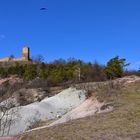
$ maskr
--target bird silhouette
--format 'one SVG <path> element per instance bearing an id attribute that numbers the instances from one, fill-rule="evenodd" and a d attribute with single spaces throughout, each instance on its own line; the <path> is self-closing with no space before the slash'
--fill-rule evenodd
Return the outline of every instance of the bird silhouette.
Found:
<path id="1" fill-rule="evenodd" d="M 47 8 L 43 7 L 44 8 L 40 8 L 40 10 L 47 10 Z"/>

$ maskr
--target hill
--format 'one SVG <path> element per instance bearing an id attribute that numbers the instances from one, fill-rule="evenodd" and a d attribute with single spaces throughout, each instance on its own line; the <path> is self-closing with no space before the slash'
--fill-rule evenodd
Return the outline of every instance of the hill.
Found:
<path id="1" fill-rule="evenodd" d="M 139 140 L 140 138 L 140 106 L 139 108 L 140 102 L 140 82 L 135 82 L 137 83 L 132 83 L 124 87 L 123 88 L 121 92 L 116 96 L 112 96 L 107 99 L 108 101 L 112 102 L 113 106 L 114 106 L 114 110 L 110 112 L 101 114 L 95 114 L 95 115 L 80 119 L 71 121 L 64 124 L 59 125 L 48 128 L 43 129 L 34 131 L 26 134 L 22 136 L 22 140 L 33 140 L 37 139 L 44 140 L 61 140 L 65 139 L 70 140 L 119 140 Z"/>
<path id="2" fill-rule="evenodd" d="M 122 78 L 112 81 L 92 83 L 85 83 L 85 87 L 81 86 L 82 84 L 78 85 L 74 85 L 78 88 L 87 88 L 92 87 L 88 92 L 87 96 L 88 98 L 75 108 L 63 115 L 59 118 L 50 122 L 43 122 L 37 125 L 36 128 L 28 131 L 20 135 L 15 136 L 14 139 L 27 140 L 61 140 L 65 139 L 70 140 L 124 140 L 136 140 L 140 139 L 140 110 L 139 106 L 140 94 L 140 78 L 135 76 L 128 77 Z M 0 140 L 7 139 L 12 139 L 12 137 L 1 137 Z"/>

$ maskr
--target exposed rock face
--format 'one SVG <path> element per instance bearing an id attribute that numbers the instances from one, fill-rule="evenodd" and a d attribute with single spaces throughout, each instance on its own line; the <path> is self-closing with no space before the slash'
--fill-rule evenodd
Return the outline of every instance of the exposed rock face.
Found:
<path id="1" fill-rule="evenodd" d="M 31 103 L 35 102 L 39 101 L 38 102 L 45 98 L 47 96 L 47 92 L 41 89 L 29 89 L 23 88 L 13 93 L 12 96 L 5 100 L 0 103 L 0 107 L 1 105 L 7 107 L 5 108 L 10 108 L 20 106 L 26 105 Z"/>
<path id="2" fill-rule="evenodd" d="M 6 104 L 6 105 L 9 109 L 10 105 L 12 107 L 21 105 L 25 105 L 38 101 L 40 101 L 47 96 L 52 96 L 49 94 L 51 94 L 47 86 L 43 89 L 35 86 L 34 87 L 30 87 L 30 84 L 29 86 L 27 81 L 26 83 L 23 79 L 21 79 L 15 76 L 11 76 L 11 77 L 0 79 L 0 102 L 4 102 L 0 104 L 2 105 Z"/>
<path id="3" fill-rule="evenodd" d="M 66 113 L 71 110 L 78 106 L 86 100 L 86 96 L 85 91 L 81 90 L 77 90 L 73 88 L 69 88 L 56 95 L 52 97 L 43 99 L 41 102 L 35 102 L 31 104 L 24 106 L 16 107 L 9 110 L 9 114 L 15 110 L 18 110 L 18 113 L 20 117 L 13 116 L 12 118 L 16 119 L 15 120 L 13 124 L 11 125 L 11 129 L 9 134 L 17 134 L 21 132 L 24 132 L 33 122 L 31 121 L 45 120 L 54 119 L 65 114 Z M 33 94 L 36 95 L 36 93 Z M 34 89 L 33 91 L 35 92 Z M 13 115 L 12 113 L 11 115 Z"/>
<path id="4" fill-rule="evenodd" d="M 13 96 L 14 96 L 15 99 L 16 97 L 17 102 L 21 105 L 25 105 L 35 102 L 40 101 L 47 96 L 47 92 L 41 89 L 42 88 L 33 89 L 29 89 L 23 88 L 15 92 Z"/>

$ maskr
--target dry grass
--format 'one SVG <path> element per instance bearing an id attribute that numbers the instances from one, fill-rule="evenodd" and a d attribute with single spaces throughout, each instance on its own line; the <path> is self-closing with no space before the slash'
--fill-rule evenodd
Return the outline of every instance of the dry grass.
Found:
<path id="1" fill-rule="evenodd" d="M 109 96 L 110 100 L 114 102 L 114 106 L 115 108 L 113 112 L 101 114 L 96 114 L 95 116 L 87 117 L 85 118 L 72 121 L 65 124 L 59 125 L 54 127 L 31 132 L 28 134 L 22 135 L 22 140 L 140 140 L 140 82 L 135 84 L 124 88 L 118 96 Z"/>

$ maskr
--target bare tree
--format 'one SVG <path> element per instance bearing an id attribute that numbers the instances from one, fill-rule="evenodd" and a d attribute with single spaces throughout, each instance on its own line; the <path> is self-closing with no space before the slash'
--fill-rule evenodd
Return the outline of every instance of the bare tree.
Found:
<path id="1" fill-rule="evenodd" d="M 7 135 L 9 135 L 11 129 L 11 125 L 12 125 L 14 124 L 16 120 L 20 118 L 20 114 L 19 116 L 18 111 L 19 108 L 12 108 L 10 109 L 8 108 L 9 104 L 8 102 L 4 102 L 6 103 L 2 105 L 0 105 L 0 136 Z"/>
<path id="2" fill-rule="evenodd" d="M 20 107 L 16 107 L 15 108 L 16 104 L 15 98 L 12 97 L 14 91 L 18 89 L 19 87 L 20 89 L 20 85 L 18 84 L 16 84 L 16 86 L 11 85 L 7 83 L 4 83 L 6 84 L 0 86 L 0 136 L 7 135 L 9 135 L 11 128 L 11 127 L 15 122 L 16 121 L 20 118 L 20 116 L 18 112 Z"/>
<path id="3" fill-rule="evenodd" d="M 42 55 L 34 55 L 36 56 L 32 56 L 31 60 L 36 63 L 41 63 L 45 60 L 44 59 Z"/>

